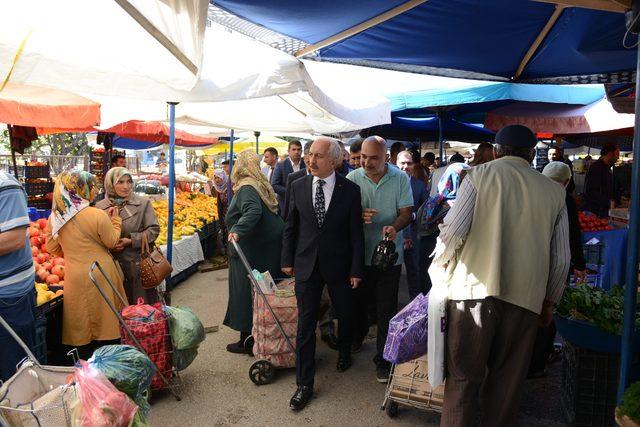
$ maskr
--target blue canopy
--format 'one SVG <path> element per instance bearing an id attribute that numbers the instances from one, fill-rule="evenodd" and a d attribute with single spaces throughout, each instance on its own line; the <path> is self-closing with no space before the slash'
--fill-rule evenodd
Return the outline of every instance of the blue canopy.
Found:
<path id="1" fill-rule="evenodd" d="M 412 141 L 418 139 L 422 141 L 438 141 L 441 135 L 444 140 L 450 140 L 464 142 L 493 142 L 495 134 L 479 125 L 470 124 L 458 121 L 452 118 L 445 118 L 440 121 L 437 117 L 416 118 L 412 117 L 400 117 L 396 116 L 392 118 L 392 124 L 377 126 L 364 130 L 360 132 L 361 136 L 377 135 L 385 138 Z M 440 124 L 442 127 L 442 134 L 440 134 Z"/>
<path id="2" fill-rule="evenodd" d="M 602 85 L 543 85 L 488 82 L 475 82 L 467 86 L 398 93 L 387 95 L 391 102 L 393 111 L 421 108 L 432 108 L 447 106 L 454 106 L 462 104 L 485 104 L 480 110 L 487 111 L 505 104 L 498 101 L 518 101 L 575 104 L 585 105 L 602 99 L 605 95 L 605 91 Z M 476 105 L 464 111 L 476 111 L 479 107 Z"/>
<path id="3" fill-rule="evenodd" d="M 113 148 L 136 150 L 144 150 L 159 147 L 163 145 L 161 142 L 152 142 L 144 141 L 133 139 L 120 137 L 116 135 L 113 139 Z M 185 148 L 196 149 L 208 147 L 212 144 L 205 144 L 201 146 L 192 145 L 184 146 Z M 176 146 L 180 146 L 177 142 Z"/>
<path id="4" fill-rule="evenodd" d="M 416 6 L 396 9 L 406 4 L 406 0 L 355 0 L 347 2 L 338 0 L 282 0 L 266 2 L 261 0 L 215 0 L 215 6 L 255 25 L 255 29 L 231 21 L 228 15 L 218 21 L 224 25 L 230 25 L 259 39 L 260 31 L 271 30 L 286 40 L 278 42 L 282 49 L 298 54 L 325 61 L 333 61 L 456 77 L 510 81 L 563 82 L 574 83 L 632 81 L 636 58 L 636 49 L 624 47 L 635 44 L 632 36 L 625 40 L 625 18 L 623 13 L 564 6 L 526 0 L 430 0 Z M 372 22 L 364 28 L 353 28 L 377 17 L 383 22 Z M 538 47 L 533 44 L 540 35 L 543 39 Z M 326 40 L 345 31 L 337 40 Z M 274 41 L 273 33 L 264 39 Z M 543 32 L 549 22 L 550 32 Z M 524 60 L 532 49 L 530 59 Z M 387 11 L 392 17 L 381 15 Z"/>

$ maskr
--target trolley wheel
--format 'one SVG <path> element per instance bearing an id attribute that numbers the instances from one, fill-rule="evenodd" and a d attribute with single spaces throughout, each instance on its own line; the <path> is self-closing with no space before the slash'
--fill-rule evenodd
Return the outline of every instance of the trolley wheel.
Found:
<path id="1" fill-rule="evenodd" d="M 399 406 L 398 403 L 391 400 L 389 400 L 386 405 L 385 407 L 385 411 L 388 417 L 391 418 L 395 418 L 398 414 L 398 410 Z"/>
<path id="2" fill-rule="evenodd" d="M 275 375 L 275 368 L 272 363 L 266 360 L 258 360 L 251 365 L 249 372 L 249 376 L 252 382 L 258 386 L 268 384 L 272 380 Z"/>

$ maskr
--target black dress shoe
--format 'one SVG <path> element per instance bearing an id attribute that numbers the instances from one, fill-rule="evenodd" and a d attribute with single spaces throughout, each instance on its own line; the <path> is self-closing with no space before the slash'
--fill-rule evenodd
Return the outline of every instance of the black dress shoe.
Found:
<path id="1" fill-rule="evenodd" d="M 338 340 L 334 333 L 330 332 L 330 333 L 321 335 L 321 340 L 327 344 L 330 349 L 334 350 L 338 350 Z"/>
<path id="2" fill-rule="evenodd" d="M 313 394 L 313 390 L 312 387 L 306 386 L 299 386 L 290 401 L 290 408 L 295 411 L 298 411 L 304 409 L 311 399 Z"/>
<path id="3" fill-rule="evenodd" d="M 351 366 L 352 365 L 352 361 L 351 356 L 349 352 L 340 352 L 337 363 L 337 370 L 340 372 L 344 372 L 348 370 Z"/>

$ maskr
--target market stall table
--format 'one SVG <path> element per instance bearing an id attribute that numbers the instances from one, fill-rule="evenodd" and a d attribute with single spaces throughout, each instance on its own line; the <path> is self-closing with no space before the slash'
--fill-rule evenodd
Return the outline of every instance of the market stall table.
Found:
<path id="1" fill-rule="evenodd" d="M 583 232 L 582 236 L 583 240 L 583 245 L 595 239 L 602 244 L 601 263 L 600 271 L 602 287 L 606 290 L 610 289 L 613 285 L 623 285 L 627 259 L 627 246 L 628 228 L 605 231 Z M 590 260 L 587 260 L 588 265 Z"/>
<path id="2" fill-rule="evenodd" d="M 172 276 L 171 287 L 184 280 L 191 274 L 197 270 L 197 264 L 204 260 L 204 256 L 198 233 L 192 235 L 182 237 L 182 239 L 173 242 L 173 254 L 172 265 L 173 269 Z M 162 245 L 160 248 L 165 255 L 167 252 L 167 245 Z M 166 286 L 163 283 L 162 287 Z"/>

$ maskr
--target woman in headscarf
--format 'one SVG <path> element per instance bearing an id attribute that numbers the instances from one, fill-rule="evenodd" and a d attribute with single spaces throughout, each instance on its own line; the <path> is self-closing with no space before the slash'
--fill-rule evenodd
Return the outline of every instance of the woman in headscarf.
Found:
<path id="1" fill-rule="evenodd" d="M 141 260 L 141 245 L 143 233 L 151 247 L 158 236 L 160 231 L 156 215 L 150 201 L 147 197 L 138 195 L 133 192 L 133 181 L 130 171 L 122 167 L 110 168 L 105 177 L 104 181 L 106 198 L 96 203 L 96 207 L 106 211 L 113 207 L 119 208 L 119 215 L 122 220 L 122 224 L 119 242 L 112 250 L 113 255 L 119 263 L 124 274 L 124 287 L 129 304 L 136 305 L 138 298 L 143 298 L 146 304 L 152 304 L 158 301 L 158 293 L 156 289 L 146 290 L 142 288 L 139 265 Z"/>
<path id="2" fill-rule="evenodd" d="M 231 176 L 234 194 L 227 213 L 226 219 L 229 230 L 228 240 L 237 242 L 245 255 L 252 269 L 262 272 L 269 271 L 273 278 L 280 277 L 280 257 L 284 222 L 277 213 L 278 203 L 273 189 L 261 171 L 258 155 L 251 150 L 241 151 L 234 163 Z M 253 339 L 247 339 L 251 336 L 252 322 L 252 286 L 247 276 L 247 272 L 235 250 L 230 246 L 229 269 L 229 300 L 226 314 L 223 324 L 240 332 L 240 340 L 227 346 L 228 351 L 234 353 L 251 353 Z"/>
<path id="3" fill-rule="evenodd" d="M 436 245 L 437 238 L 439 234 L 439 226 L 442 222 L 445 216 L 455 201 L 457 192 L 460 186 L 466 172 L 470 167 L 464 163 L 452 163 L 446 169 L 443 175 L 438 182 L 436 194 L 428 199 L 419 209 L 416 215 L 417 219 L 418 235 L 420 239 L 420 275 L 426 282 L 426 294 L 431 289 L 432 283 L 428 271 L 430 265 L 432 260 L 431 255 Z"/>
<path id="4" fill-rule="evenodd" d="M 89 205 L 97 194 L 96 177 L 86 171 L 74 171 L 60 173 L 55 182 L 53 211 L 50 217 L 46 238 L 46 246 L 49 253 L 56 256 L 65 256 L 65 269 L 62 343 L 77 348 L 82 359 L 90 357 L 94 349 L 120 338 L 120 328 L 117 318 L 89 278 L 89 270 L 94 261 L 98 262 L 117 291 L 124 295 L 121 272 L 109 251 L 118 245 L 122 221 L 118 214 L 118 209 L 114 207 L 105 212 Z M 118 309 L 122 309 L 122 304 L 100 273 L 96 272 L 95 277 L 112 304 Z"/>
<path id="5" fill-rule="evenodd" d="M 217 197 L 217 207 L 219 220 L 218 220 L 222 236 L 221 249 L 226 256 L 227 250 L 227 236 L 226 217 L 228 206 L 228 186 L 229 180 L 228 176 L 223 169 L 217 168 L 213 174 L 213 184 Z"/>

